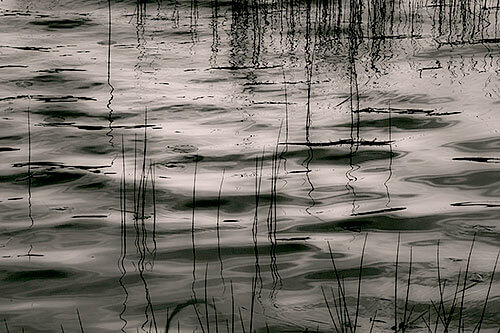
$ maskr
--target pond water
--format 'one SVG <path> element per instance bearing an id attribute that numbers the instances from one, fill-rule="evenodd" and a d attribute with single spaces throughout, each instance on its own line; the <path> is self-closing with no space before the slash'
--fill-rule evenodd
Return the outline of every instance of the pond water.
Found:
<path id="1" fill-rule="evenodd" d="M 51 1 L 3 0 L 0 4 L 0 184 L 0 319 L 5 322 L 1 332 L 98 332 L 233 331 L 443 332 L 448 328 L 497 332 L 500 324 L 500 288 L 493 273 L 500 236 L 500 124 L 498 117 L 500 94 L 499 5 L 497 1 L 418 0 L 284 1 L 255 0 L 211 1 Z"/>

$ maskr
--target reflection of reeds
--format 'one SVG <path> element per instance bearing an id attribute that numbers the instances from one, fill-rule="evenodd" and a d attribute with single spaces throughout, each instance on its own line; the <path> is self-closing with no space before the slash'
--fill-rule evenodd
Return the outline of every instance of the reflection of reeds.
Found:
<path id="1" fill-rule="evenodd" d="M 493 282 L 495 273 L 499 259 L 500 253 L 500 251 L 498 251 L 493 269 L 491 275 L 491 276 L 488 287 L 487 293 L 481 313 L 480 319 L 477 325 L 474 329 L 474 333 L 475 332 L 477 328 L 477 332 L 479 332 L 481 328 L 484 318 L 486 310 L 487 305 L 489 298 Z"/>
<path id="2" fill-rule="evenodd" d="M 82 333 L 84 333 L 84 330 L 82 321 L 79 310 L 78 309 L 76 310 L 78 319 L 79 325 L 81 332 Z"/>
<path id="3" fill-rule="evenodd" d="M 365 252 L 367 237 L 367 233 L 365 236 L 360 262 L 359 270 L 358 289 L 357 293 L 356 310 L 354 328 L 354 332 L 356 332 L 357 325 L 359 313 L 359 306 L 361 289 L 362 273 L 363 261 Z"/>
<path id="4" fill-rule="evenodd" d="M 453 315 L 456 309 L 456 303 L 458 295 L 461 273 L 461 268 L 459 271 L 456 285 L 451 306 L 446 311 L 445 297 L 444 292 L 446 285 L 446 281 L 442 281 L 441 275 L 440 260 L 440 243 L 438 240 L 436 253 L 437 273 L 438 282 L 439 298 L 439 302 L 437 306 L 431 299 L 432 306 L 436 313 L 436 319 L 434 327 L 434 331 L 437 331 L 439 323 L 441 323 L 443 327 L 444 331 L 448 331 L 451 321 Z M 432 324 L 429 318 L 429 323 L 427 323 L 424 318 L 424 322 L 430 331 L 431 329 L 430 325 Z M 430 310 L 429 313 L 430 316 Z"/>
<path id="5" fill-rule="evenodd" d="M 393 50 L 385 49 L 386 41 L 403 38 L 411 40 L 421 37 L 424 17 L 432 18 L 431 36 L 440 44 L 452 44 L 483 43 L 496 40 L 498 35 L 498 12 L 500 8 L 500 1 L 437 0 L 432 2 L 417 0 L 404 1 L 400 0 L 348 0 L 318 1 L 308 0 L 304 2 L 293 0 L 280 1 L 234 0 L 227 5 L 215 0 L 207 3 L 211 8 L 212 41 L 210 63 L 215 64 L 219 50 L 220 40 L 218 19 L 223 7 L 228 6 L 232 15 L 230 37 L 230 63 L 234 66 L 242 66 L 244 61 L 254 67 L 261 67 L 265 62 L 265 38 L 273 39 L 276 32 L 280 35 L 280 45 L 284 46 L 284 41 L 288 42 L 287 49 L 281 53 L 295 55 L 300 45 L 300 37 L 313 33 L 320 43 L 317 47 L 328 51 L 329 46 L 336 46 L 329 49 L 344 52 L 344 41 L 355 40 L 358 44 L 367 39 L 368 53 L 372 55 L 372 66 L 375 67 L 375 62 L 391 55 L 395 48 L 389 43 Z M 187 19 L 193 45 L 199 42 L 198 31 L 200 15 L 199 11 L 202 4 L 197 0 L 190 0 Z M 138 49 L 142 48 L 145 40 L 141 36 L 147 16 L 147 1 L 137 0 L 134 14 L 138 33 Z M 179 10 L 180 4 L 177 0 L 172 3 L 172 18 L 175 28 L 179 27 Z M 302 25 L 305 21 L 305 32 Z"/>
<path id="6" fill-rule="evenodd" d="M 316 52 L 316 39 L 323 41 L 332 38 L 347 39 L 350 69 L 352 125 L 350 141 L 335 142 L 351 144 L 350 169 L 348 176 L 348 186 L 356 197 L 353 186 L 354 172 L 353 154 L 363 142 L 359 132 L 359 120 L 360 110 L 356 65 L 358 49 L 364 38 L 371 38 L 371 53 L 374 62 L 384 57 L 379 54 L 382 42 L 400 33 L 393 25 L 394 19 L 405 20 L 403 27 L 410 27 L 411 37 L 418 33 L 419 12 L 423 10 L 421 1 L 410 1 L 407 8 L 402 8 L 399 0 L 399 14 L 394 0 L 385 1 L 377 0 L 368 1 L 368 7 L 360 0 L 313 1 L 307 0 L 305 4 L 297 1 L 279 1 L 279 16 L 286 15 L 287 35 L 292 40 L 289 46 L 292 50 L 297 47 L 302 15 L 306 13 L 306 59 L 307 91 L 306 142 L 310 148 L 316 143 L 309 141 L 312 119 L 311 94 Z M 148 266 L 147 256 L 152 269 L 156 252 L 156 193 L 155 170 L 152 164 L 147 165 L 146 119 L 142 163 L 142 170 L 138 170 L 139 150 L 135 139 L 133 197 L 133 219 L 136 235 L 136 248 L 140 258 L 137 264 L 147 297 L 146 316 L 152 315 L 151 325 L 156 325 L 151 297 L 144 272 Z M 439 26 L 437 30 L 438 38 L 447 35 L 448 43 L 488 42 L 486 27 L 493 27 L 496 36 L 499 0 L 494 8 L 495 24 L 488 22 L 492 12 L 486 5 L 480 6 L 481 1 L 440 0 L 436 7 Z M 470 285 L 469 272 L 474 244 L 473 240 L 469 251 L 465 272 L 459 271 L 451 301 L 444 296 L 448 282 L 441 277 L 439 242 L 437 247 L 438 301 L 430 300 L 428 315 L 435 315 L 435 323 L 425 319 L 422 312 L 415 318 L 421 318 L 430 331 L 436 332 L 441 329 L 447 331 L 457 326 L 459 331 L 466 329 L 466 291 Z M 231 47 L 238 50 L 232 54 L 231 65 L 243 67 L 245 59 L 247 32 L 253 32 L 253 47 L 251 61 L 256 68 L 262 65 L 265 16 L 273 14 L 262 1 L 233 1 L 233 19 L 231 27 Z M 331 248 L 330 254 L 337 281 L 336 292 L 331 288 L 331 299 L 322 287 L 322 292 L 334 329 L 342 332 L 358 330 L 359 318 L 365 316 L 360 310 L 362 303 L 361 290 L 366 239 L 365 237 L 359 270 L 358 284 L 354 314 L 346 296 L 345 281 L 338 272 Z M 411 293 L 413 253 L 411 249 L 403 312 L 401 317 L 398 299 L 398 284 L 400 241 L 399 235 L 395 265 L 394 330 L 405 332 L 411 328 L 416 307 L 411 305 Z M 281 278 L 278 271 L 276 239 L 277 225 L 277 176 L 279 172 L 278 149 L 272 156 L 272 174 L 268 226 L 273 283 Z M 122 218 L 121 225 L 120 283 L 126 295 L 120 316 L 125 314 L 128 295 L 125 283 L 127 252 L 127 192 L 125 174 L 125 150 L 122 138 L 123 176 L 120 189 Z M 192 300 L 202 331 L 212 331 L 208 308 L 213 307 L 216 333 L 220 328 L 216 300 L 209 297 L 207 287 L 207 266 L 205 270 L 204 291 L 205 319 L 197 307 L 198 300 Z M 251 283 L 250 318 L 247 325 L 238 306 L 242 330 L 252 332 L 259 324 L 255 318 L 257 286 L 262 287 L 261 277 L 254 276 Z M 263 164 L 262 158 L 259 172 L 257 163 L 255 218 L 252 227 L 252 239 L 254 243 L 256 272 L 259 264 L 259 250 L 257 242 L 258 213 Z M 196 179 L 198 163 L 196 158 L 193 189 L 192 243 L 193 251 L 193 292 L 196 270 L 195 218 L 196 202 Z M 220 264 L 220 276 L 224 286 L 220 238 L 220 211 L 223 174 L 218 193 L 217 218 L 217 251 Z M 498 261 L 497 255 L 479 320 L 473 330 L 479 332 L 483 323 Z M 110 84 L 111 40 L 111 2 L 108 0 L 109 12 L 108 51 L 108 83 L 111 89 L 108 107 L 111 127 L 111 104 L 113 88 Z M 31 212 L 31 148 L 30 113 L 28 109 L 28 183 L 30 219 L 33 226 Z M 219 3 L 213 0 L 213 50 L 216 55 L 219 38 L 217 24 Z M 195 40 L 198 18 L 198 1 L 192 0 L 191 5 L 190 28 Z M 146 17 L 146 1 L 137 1 L 137 28 L 143 32 L 143 21 Z M 285 123 L 286 133 L 284 142 L 288 145 L 289 115 L 285 68 L 282 68 L 286 110 Z M 231 282 L 231 331 L 235 332 L 236 308 L 233 286 Z M 146 212 L 148 193 L 152 202 L 152 223 L 150 227 L 146 224 L 148 217 Z M 79 325 L 83 333 L 83 326 L 80 314 L 77 310 Z M 313 149 L 308 150 L 312 153 L 305 164 L 308 171 Z M 389 141 L 381 144 L 391 143 L 392 139 L 389 125 Z M 369 331 L 374 330 L 375 314 Z M 7 320 L 3 320 L 8 333 Z M 365 145 L 377 143 L 364 141 Z M 389 123 L 392 111 L 389 107 Z M 137 47 L 143 48 L 143 41 Z M 334 145 L 330 142 L 322 145 Z"/>
<path id="7" fill-rule="evenodd" d="M 330 287 L 332 301 L 335 309 L 335 313 L 332 312 L 327 296 L 322 285 L 321 289 L 326 306 L 333 325 L 336 332 L 350 332 L 354 333 L 356 332 L 359 315 L 359 310 L 361 290 L 362 276 L 363 262 L 367 238 L 367 234 L 364 240 L 359 269 L 356 304 L 354 319 L 352 314 L 349 310 L 349 306 L 347 303 L 347 299 L 345 285 L 345 281 L 338 270 L 330 243 L 328 241 L 328 247 L 331 261 L 336 280 L 337 290 L 337 295 L 335 295 L 334 289 Z"/>
<path id="8" fill-rule="evenodd" d="M 414 307 L 413 306 L 408 315 L 409 307 L 409 300 L 411 281 L 412 264 L 413 260 L 413 250 L 411 247 L 410 249 L 409 266 L 408 273 L 407 288 L 405 302 L 403 318 L 402 322 L 399 324 L 399 328 L 403 332 L 405 332 L 408 327 L 409 327 L 410 319 L 414 309 Z"/>
<path id="9" fill-rule="evenodd" d="M 191 228 L 191 237 L 193 262 L 192 275 L 193 279 L 191 288 L 193 293 L 194 298 L 196 298 L 195 286 L 196 278 L 196 257 L 195 234 L 195 221 L 196 199 L 196 184 L 198 165 L 198 159 L 196 156 L 195 162 L 195 166 L 193 178 L 192 199 L 192 205 Z"/>
<path id="10" fill-rule="evenodd" d="M 224 268 L 221 254 L 220 239 L 220 218 L 221 198 L 222 188 L 223 186 L 225 174 L 225 168 L 222 173 L 222 175 L 217 198 L 217 206 L 216 223 L 217 245 L 217 252 L 220 265 L 220 275 L 222 283 L 224 288 L 224 293 L 225 291 L 225 287 L 226 287 L 224 278 L 223 273 Z"/>
<path id="11" fill-rule="evenodd" d="M 414 327 L 419 320 L 425 325 L 429 332 L 449 332 L 454 326 L 460 332 L 464 332 L 466 328 L 465 317 L 465 291 L 472 286 L 467 284 L 467 279 L 471 262 L 471 256 L 475 241 L 475 235 L 472 241 L 467 260 L 465 272 L 461 281 L 461 270 L 459 271 L 451 304 L 446 301 L 444 292 L 447 282 L 442 280 L 441 273 L 439 251 L 440 247 L 438 241 L 436 258 L 437 270 L 437 278 L 439 294 L 439 299 L 437 303 L 431 299 L 427 310 L 416 313 L 417 304 L 411 305 L 410 294 L 412 279 L 413 251 L 410 247 L 407 285 L 402 316 L 399 315 L 398 294 L 398 276 L 400 236 L 398 237 L 395 266 L 395 272 L 394 319 L 394 324 L 391 329 L 396 332 L 405 332 Z M 329 251 L 338 292 L 335 293 L 334 288 L 330 288 L 331 292 L 331 298 L 329 298 L 323 285 L 321 289 L 323 299 L 335 332 L 356 332 L 359 315 L 359 305 L 361 301 L 361 288 L 363 263 L 366 241 L 365 237 L 360 263 L 355 307 L 356 311 L 354 315 L 349 309 L 350 305 L 347 301 L 348 297 L 345 286 L 345 280 L 336 263 L 332 249 L 328 243 Z M 496 258 L 489 282 L 480 317 L 478 321 L 473 328 L 473 332 L 479 332 L 483 323 L 494 277 L 500 255 L 499 251 Z M 371 319 L 370 332 L 372 331 L 377 313 Z M 432 313 L 435 317 L 434 326 L 430 320 Z M 424 319 L 427 314 L 429 319 Z"/>
<path id="12" fill-rule="evenodd" d="M 127 303 L 129 296 L 127 289 L 124 283 L 124 279 L 127 272 L 126 268 L 125 261 L 127 254 L 127 225 L 126 221 L 127 209 L 127 204 L 126 200 L 127 196 L 126 187 L 125 149 L 123 135 L 121 142 L 122 150 L 122 172 L 120 188 L 120 205 L 121 219 L 120 224 L 121 230 L 120 257 L 118 262 L 118 266 L 121 273 L 121 275 L 119 279 L 119 283 L 125 294 L 125 297 L 122 303 L 122 310 L 119 315 L 121 321 L 123 321 L 123 325 L 120 331 L 124 332 L 128 322 L 124 317 L 127 307 Z"/>
<path id="13" fill-rule="evenodd" d="M 400 242 L 400 235 L 398 232 L 398 237 L 396 255 L 395 264 L 395 268 L 394 289 L 394 329 L 397 329 L 398 325 L 398 266 L 399 262 Z"/>
<path id="14" fill-rule="evenodd" d="M 34 227 L 34 223 L 32 207 L 32 183 L 31 160 L 32 147 L 31 134 L 31 129 L 30 110 L 31 98 L 28 94 L 27 120 L 27 124 L 28 144 L 28 161 L 27 165 L 28 197 L 28 214 L 30 221 L 30 228 Z"/>
<path id="15" fill-rule="evenodd" d="M 463 311 L 467 281 L 467 277 L 468 275 L 470 262 L 475 240 L 476 235 L 474 235 L 471 246 L 468 256 L 464 278 L 462 293 L 460 308 L 459 317 L 458 327 L 458 331 L 463 330 L 464 326 L 462 329 L 463 323 Z"/>
<path id="16" fill-rule="evenodd" d="M 467 321 L 466 290 L 473 286 L 469 281 L 469 277 L 473 251 L 476 240 L 474 235 L 467 258 L 465 273 L 459 272 L 451 299 L 447 299 L 445 293 L 447 281 L 443 279 L 441 270 L 440 243 L 437 243 L 436 258 L 438 300 L 429 299 L 428 310 L 422 310 L 422 305 L 411 300 L 413 265 L 413 248 L 410 249 L 404 304 L 400 309 L 398 284 L 400 271 L 400 258 L 401 236 L 398 235 L 395 260 L 394 291 L 394 324 L 391 331 L 400 332 L 410 332 L 417 324 L 425 325 L 429 332 L 448 332 L 455 328 L 462 332 L 472 327 L 474 332 L 480 332 L 484 321 L 500 253 L 497 254 L 478 321 L 473 327 Z M 329 287 L 320 286 L 324 302 L 324 309 L 328 314 L 334 332 L 351 333 L 370 331 L 390 330 L 389 327 L 378 327 L 376 319 L 379 315 L 377 311 L 366 313 L 362 290 L 365 274 L 364 266 L 368 235 L 366 235 L 362 247 L 356 282 L 350 281 L 343 275 L 329 242 L 328 249 L 334 275 L 333 285 Z M 236 303 L 233 281 L 230 282 L 230 314 L 222 313 L 220 302 L 210 295 L 208 279 L 209 265 L 205 266 L 203 282 L 203 299 L 197 299 L 194 294 L 189 302 L 176 307 L 172 313 L 167 313 L 166 333 L 175 315 L 185 307 L 192 306 L 202 332 L 253 332 L 264 329 L 269 330 L 269 325 L 258 316 L 258 305 L 264 305 L 258 299 L 258 289 L 263 287 L 257 269 L 247 285 L 250 296 L 248 308 Z M 143 160 L 143 168 L 136 194 L 135 201 L 138 206 L 134 206 L 134 220 L 141 219 L 143 224 L 146 218 L 144 206 L 150 197 L 153 202 L 151 207 L 154 216 L 156 204 L 155 188 L 153 164 L 146 168 Z M 122 139 L 122 177 L 120 182 L 122 249 L 118 263 L 122 276 L 119 282 L 123 282 L 127 272 L 125 267 L 127 256 L 127 226 L 126 219 L 127 196 L 125 176 L 125 146 Z M 146 296 L 145 314 L 147 321 L 141 324 L 145 332 L 158 332 L 157 320 L 145 274 L 144 262 L 146 254 L 152 255 L 145 246 L 137 251 L 142 255 L 137 265 Z M 277 219 L 276 212 L 277 202 L 276 197 L 279 168 L 279 153 L 276 145 L 276 150 L 272 153 L 271 201 L 267 232 L 272 234 L 272 241 L 276 241 L 275 235 Z M 257 232 L 259 203 L 262 199 L 261 190 L 265 154 L 255 159 L 255 214 L 251 232 L 254 243 L 256 264 L 258 264 Z M 218 189 L 217 220 L 217 237 L 220 242 L 219 229 L 221 196 L 224 177 L 224 172 Z M 197 157 L 195 168 L 193 188 L 193 208 L 196 202 L 196 178 L 198 171 Z M 353 298 L 348 293 L 347 284 L 357 283 L 357 289 Z M 84 332 L 84 326 L 79 310 L 77 310 L 78 324 L 82 333 Z M 147 183 L 151 184 L 151 196 L 144 197 Z M 121 317 L 124 313 L 128 296 L 125 285 L 122 285 L 126 294 Z M 368 318 L 372 319 L 367 328 L 359 323 Z M 141 228 L 135 230 L 141 233 L 140 238 L 146 237 Z M 272 255 L 276 261 L 276 247 Z M 220 243 L 217 251 L 220 259 Z M 6 328 L 8 333 L 7 321 L 4 320 Z"/>
<path id="17" fill-rule="evenodd" d="M 146 303 L 144 310 L 145 321 L 141 325 L 142 330 L 149 325 L 149 331 L 153 330 L 158 333 L 157 322 L 151 294 L 145 272 L 153 269 L 157 250 L 156 233 L 156 185 L 154 165 L 147 157 L 147 109 L 144 118 L 144 132 L 142 152 L 142 156 L 139 156 L 138 137 L 134 134 L 134 155 L 132 203 L 133 211 L 127 211 L 129 197 L 127 189 L 126 172 L 126 158 L 125 153 L 126 149 L 123 137 L 121 143 L 122 175 L 120 181 L 120 210 L 121 214 L 120 221 L 120 255 L 118 262 L 120 273 L 119 283 L 125 295 L 119 317 L 123 324 L 120 331 L 125 332 L 128 322 L 125 318 L 129 296 L 129 292 L 125 283 L 127 272 L 127 263 L 132 264 L 137 271 L 143 286 Z M 133 218 L 134 242 L 138 258 L 136 262 L 127 253 L 128 234 L 127 213 L 131 213 Z M 150 227 L 146 221 L 152 219 Z"/>
<path id="18" fill-rule="evenodd" d="M 392 330 L 398 332 L 408 332 L 418 324 L 426 326 L 429 332 L 447 332 L 458 327 L 462 331 L 471 326 L 466 321 L 466 290 L 471 287 L 468 278 L 475 238 L 471 244 L 464 274 L 459 272 L 452 299 L 447 301 L 445 293 L 447 281 L 441 277 L 440 246 L 438 241 L 436 260 L 437 270 L 438 300 L 429 300 L 428 310 L 422 310 L 422 305 L 412 301 L 413 251 L 410 247 L 407 278 L 404 298 L 400 301 L 398 288 L 400 269 L 400 256 L 401 236 L 398 234 L 395 263 L 394 288 L 394 323 Z M 236 303 L 233 281 L 230 282 L 231 303 L 229 313 L 224 313 L 217 304 L 216 298 L 210 295 L 208 285 L 209 265 L 205 266 L 201 299 L 196 298 L 195 287 L 193 282 L 193 294 L 188 306 L 193 306 L 199 327 L 205 333 L 226 331 L 231 332 L 252 332 L 270 327 L 258 315 L 257 308 L 264 305 L 259 299 L 260 291 L 263 287 L 259 266 L 259 250 L 257 242 L 258 230 L 258 210 L 263 196 L 261 192 L 265 153 L 255 160 L 255 212 L 251 230 L 254 249 L 256 269 L 248 285 L 249 303 L 247 308 Z M 365 328 L 371 332 L 383 329 L 375 319 L 380 315 L 377 311 L 366 313 L 362 289 L 367 236 L 365 236 L 362 248 L 357 276 L 357 290 L 351 299 L 346 285 L 354 283 L 344 277 L 331 247 L 328 242 L 330 258 L 334 274 L 334 286 L 327 288 L 320 286 L 325 309 L 329 314 L 333 332 L 353 333 L 365 330 L 362 320 L 370 317 L 370 324 Z M 140 163 L 136 148 L 134 165 L 143 164 L 137 179 L 134 210 L 134 222 L 139 224 L 136 232 L 140 233 L 140 244 L 144 245 L 144 239 L 148 236 L 143 230 L 147 216 L 145 208 L 149 197 L 152 201 L 153 216 L 156 210 L 155 180 L 153 163 L 146 167 L 146 144 L 145 142 Z M 272 154 L 270 200 L 267 223 L 267 234 L 272 245 L 276 245 L 277 205 L 277 184 L 280 166 L 278 144 L 279 139 Z M 137 250 L 141 255 L 138 265 L 140 276 L 144 284 L 147 304 L 145 311 L 146 321 L 141 327 L 157 333 L 156 317 L 144 272 L 145 254 L 151 253 L 145 245 Z M 126 273 L 124 262 L 126 258 L 126 209 L 125 148 L 122 141 L 123 176 L 121 180 L 122 234 L 122 251 L 119 264 L 122 274 Z M 217 195 L 217 249 L 221 270 L 222 264 L 220 241 L 220 214 L 222 190 L 225 175 L 223 171 Z M 481 315 L 474 328 L 478 333 L 482 327 L 498 261 L 498 254 L 495 263 L 481 311 Z M 194 216 L 196 209 L 196 181 L 200 159 L 196 157 L 193 184 L 192 238 L 195 233 Z M 271 246 L 271 275 L 277 274 L 276 259 L 278 255 L 276 247 Z M 186 304 L 167 314 L 167 332 L 173 318 Z M 196 267 L 195 254 L 197 248 L 193 238 L 193 274 Z M 151 183 L 151 196 L 145 197 L 147 183 Z M 156 222 L 152 222 L 154 231 Z M 178 321 L 178 328 L 182 324 Z M 431 321 L 433 315 L 435 321 Z"/>
<path id="19" fill-rule="evenodd" d="M 277 228 L 277 186 L 280 170 L 280 159 L 287 149 L 286 145 L 279 155 L 279 141 L 281 134 L 282 127 L 280 127 L 277 141 L 272 155 L 270 194 L 270 199 L 267 220 L 267 233 L 270 246 L 270 269 L 273 281 L 271 293 L 270 292 L 271 298 L 275 298 L 275 292 L 278 286 L 281 286 L 282 282 L 277 263 L 277 255 L 276 251 L 277 247 L 277 240 L 276 236 Z"/>

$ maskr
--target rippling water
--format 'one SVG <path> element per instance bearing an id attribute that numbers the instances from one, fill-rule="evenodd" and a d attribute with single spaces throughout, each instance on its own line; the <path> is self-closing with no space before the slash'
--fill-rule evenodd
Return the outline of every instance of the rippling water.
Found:
<path id="1" fill-rule="evenodd" d="M 500 324 L 500 289 L 492 274 L 499 243 L 500 190 L 499 51 L 498 2 L 444 0 L 360 1 L 160 1 L 49 1 L 3 0 L 0 4 L 0 108 L 0 181 L 2 185 L 0 200 L 0 317 L 7 331 L 45 332 L 78 331 L 96 332 L 233 331 L 333 331 L 330 311 L 339 328 L 349 313 L 351 324 L 338 331 L 390 331 L 443 331 L 449 318 L 451 328 L 471 331 L 481 321 L 481 330 L 495 332 Z M 359 296 L 360 262 L 363 269 Z"/>

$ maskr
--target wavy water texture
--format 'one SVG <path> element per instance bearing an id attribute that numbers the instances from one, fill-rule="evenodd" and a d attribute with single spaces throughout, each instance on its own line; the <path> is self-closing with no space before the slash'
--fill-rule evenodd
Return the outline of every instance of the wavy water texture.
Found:
<path id="1" fill-rule="evenodd" d="M 4 0 L 0 2 L 0 250 L 0 332 L 284 332 L 398 332 L 497 331 L 500 324 L 500 290 L 498 280 L 500 141 L 498 116 L 499 84 L 500 5 L 497 0 L 334 0 L 330 1 L 266 0 L 156 0 L 58 1 Z"/>

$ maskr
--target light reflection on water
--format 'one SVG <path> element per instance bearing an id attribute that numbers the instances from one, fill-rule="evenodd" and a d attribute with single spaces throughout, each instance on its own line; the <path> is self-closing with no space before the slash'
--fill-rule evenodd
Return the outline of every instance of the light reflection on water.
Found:
<path id="1" fill-rule="evenodd" d="M 338 292 L 328 246 L 332 246 L 338 274 L 345 278 L 346 301 L 354 315 L 362 247 L 367 234 L 358 324 L 361 331 L 389 331 L 404 318 L 407 280 L 411 262 L 411 331 L 428 331 L 423 318 L 437 320 L 430 301 L 438 302 L 436 246 L 439 239 L 439 273 L 447 282 L 445 300 L 450 307 L 457 281 L 469 266 L 462 324 L 471 330 L 480 319 L 498 247 L 498 121 L 498 5 L 493 2 L 356 1 L 344 2 L 181 1 L 41 2 L 5 0 L 0 4 L 1 24 L 0 169 L 1 316 L 10 330 L 37 332 L 76 330 L 80 327 L 77 312 L 86 331 L 113 332 L 183 330 L 242 331 L 241 319 L 247 331 L 329 330 L 333 327 L 324 298 L 333 305 L 330 288 Z M 493 281 L 482 329 L 498 327 L 498 283 Z M 398 267 L 398 317 L 394 315 L 394 278 Z M 474 233 L 476 238 L 470 264 L 466 262 Z"/>

